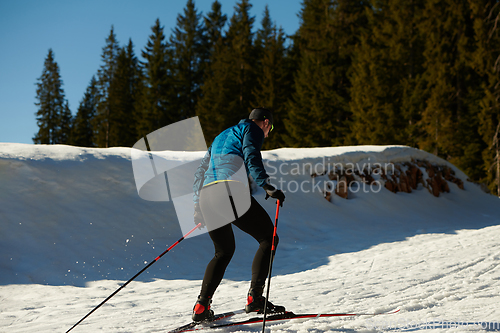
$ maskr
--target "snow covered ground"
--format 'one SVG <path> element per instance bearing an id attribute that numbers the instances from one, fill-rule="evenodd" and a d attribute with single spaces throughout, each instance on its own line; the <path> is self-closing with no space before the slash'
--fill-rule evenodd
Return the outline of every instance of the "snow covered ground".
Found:
<path id="1" fill-rule="evenodd" d="M 364 189 L 361 182 L 347 200 L 334 195 L 331 203 L 324 199 L 323 186 L 310 176 L 314 172 L 320 173 L 332 163 L 387 164 L 418 159 L 444 165 L 448 163 L 425 152 L 406 147 L 361 146 L 311 149 L 279 149 L 263 153 L 268 170 L 287 195 L 279 220 L 280 241 L 273 269 L 271 301 L 297 313 L 360 312 L 381 312 L 400 308 L 395 315 L 306 320 L 267 325 L 273 332 L 383 332 L 406 331 L 431 332 L 500 331 L 500 199 L 483 192 L 462 173 L 452 166 L 465 184 L 465 191 L 450 183 L 450 191 L 437 198 L 421 185 L 412 193 L 393 193 L 384 188 Z M 0 144 L 0 332 L 64 332 L 173 243 L 182 236 L 172 202 L 147 202 L 138 197 L 131 164 L 131 148 L 100 149 L 12 144 Z M 71 332 L 165 332 L 189 321 L 205 267 L 214 250 L 207 234 L 185 240 Z M 222 284 L 214 296 L 213 307 L 216 313 L 243 308 L 248 287 L 251 261 L 257 244 L 250 237 L 236 229 L 237 249 Z M 204 154 L 164 152 L 164 158 L 191 162 Z M 254 195 L 273 217 L 276 203 L 264 200 L 264 192 L 259 190 Z M 258 325 L 223 330 L 230 331 L 258 332 L 262 328 Z"/>

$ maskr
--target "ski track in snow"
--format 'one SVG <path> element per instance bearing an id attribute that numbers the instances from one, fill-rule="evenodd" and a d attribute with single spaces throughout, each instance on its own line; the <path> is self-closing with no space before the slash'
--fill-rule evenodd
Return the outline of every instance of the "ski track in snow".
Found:
<path id="1" fill-rule="evenodd" d="M 274 265 L 271 287 L 271 301 L 297 313 L 327 313 L 338 312 L 371 313 L 401 309 L 399 314 L 291 321 L 266 325 L 273 332 L 479 332 L 500 331 L 500 200 L 485 194 L 474 184 L 465 182 L 465 191 L 450 183 L 450 192 L 435 198 L 424 187 L 412 193 L 392 193 L 384 189 L 379 193 L 357 193 L 348 201 L 335 196 L 330 204 L 319 193 L 288 193 L 280 218 L 278 230 L 280 240 Z M 61 146 L 45 146 L 0 144 L 0 332 L 64 332 L 181 236 L 173 208 L 166 203 L 151 203 L 138 198 L 132 174 L 129 148 L 89 149 Z M 206 234 L 186 240 L 79 325 L 71 332 L 166 332 L 189 321 L 192 308 L 198 294 L 205 267 L 212 255 L 212 244 Z M 294 163 L 320 165 L 326 156 L 335 161 L 363 163 L 408 161 L 412 158 L 427 159 L 434 163 L 447 163 L 429 154 L 407 147 L 382 147 L 372 146 L 306 149 L 281 149 L 262 153 L 269 166 L 282 166 L 277 177 L 289 183 L 311 181 L 310 174 L 290 174 Z M 214 296 L 213 310 L 222 312 L 243 308 L 249 284 L 250 265 L 256 245 L 252 239 L 235 228 L 237 248 L 224 280 Z M 179 154 L 165 152 L 165 158 L 189 161 L 202 157 L 203 153 Z M 224 332 L 261 332 L 261 325 L 220 329 Z M 274 216 L 274 202 L 264 200 L 263 191 L 257 191 L 254 197 Z M 458 176 L 465 181 L 467 176 L 456 170 Z"/>

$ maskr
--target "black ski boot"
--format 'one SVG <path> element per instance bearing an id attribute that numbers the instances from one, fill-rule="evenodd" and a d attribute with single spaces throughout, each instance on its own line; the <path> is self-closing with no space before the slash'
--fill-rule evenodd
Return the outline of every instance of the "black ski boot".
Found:
<path id="1" fill-rule="evenodd" d="M 264 308 L 266 304 L 266 299 L 262 295 L 264 287 L 257 287 L 250 289 L 247 298 L 247 303 L 245 307 L 246 313 L 256 312 L 259 314 L 264 314 Z M 281 313 L 285 312 L 285 307 L 281 306 L 273 305 L 271 302 L 267 301 L 267 313 Z"/>
<path id="2" fill-rule="evenodd" d="M 192 320 L 195 322 L 210 321 L 214 318 L 214 314 L 213 310 L 210 309 L 211 300 L 210 296 L 209 298 L 199 296 L 197 301 L 193 309 Z"/>

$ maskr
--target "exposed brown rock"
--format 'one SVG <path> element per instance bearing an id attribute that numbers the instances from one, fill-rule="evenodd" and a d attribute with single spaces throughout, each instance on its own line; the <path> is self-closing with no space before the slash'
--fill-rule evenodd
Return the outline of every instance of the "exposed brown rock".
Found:
<path id="1" fill-rule="evenodd" d="M 348 180 L 346 176 L 342 176 L 337 183 L 337 185 L 335 191 L 336 194 L 345 199 L 349 198 L 348 197 L 348 184 L 349 186 Z"/>
<path id="2" fill-rule="evenodd" d="M 394 174 L 390 170 L 379 166 L 373 169 L 367 168 L 366 167 L 362 170 L 347 170 L 339 169 L 331 170 L 327 173 L 317 174 L 312 174 L 311 178 L 327 175 L 328 179 L 332 181 L 337 181 L 335 188 L 329 185 L 324 190 L 324 195 L 327 200 L 331 202 L 333 193 L 343 198 L 347 199 L 349 196 L 348 190 L 351 184 L 357 180 L 370 185 L 377 183 L 377 181 L 372 175 L 380 175 L 379 181 L 383 181 L 386 189 L 394 193 L 402 192 L 407 193 L 411 193 L 418 188 L 419 184 L 428 189 L 430 193 L 437 197 L 442 193 L 450 191 L 448 181 L 456 184 L 460 189 L 464 189 L 464 185 L 462 180 L 455 176 L 453 169 L 448 166 L 444 166 L 434 165 L 427 161 L 413 160 L 410 162 L 398 163 L 394 163 Z M 424 177 L 424 173 L 421 169 L 425 169 L 428 177 Z"/>
<path id="3" fill-rule="evenodd" d="M 419 183 L 420 183 L 425 186 L 425 184 L 423 181 L 423 174 L 419 167 L 412 163 L 408 163 L 408 169 L 406 172 L 411 188 L 415 190 L 417 189 Z"/>
<path id="4" fill-rule="evenodd" d="M 407 193 L 411 193 L 412 191 L 409 179 L 404 173 L 400 173 L 402 174 L 399 174 L 399 191 Z"/>
<path id="5" fill-rule="evenodd" d="M 386 178 L 386 181 L 384 186 L 390 191 L 394 193 L 397 193 L 398 191 L 398 187 L 396 182 L 391 179 L 390 180 L 387 176 Z"/>

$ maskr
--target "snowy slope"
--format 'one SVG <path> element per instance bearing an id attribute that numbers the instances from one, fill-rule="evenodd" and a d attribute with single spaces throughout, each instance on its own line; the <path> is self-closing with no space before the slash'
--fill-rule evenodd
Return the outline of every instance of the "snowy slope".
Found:
<path id="1" fill-rule="evenodd" d="M 280 213 L 280 242 L 275 263 L 271 294 L 272 301 L 296 312 L 371 312 L 401 308 L 401 313 L 387 317 L 344 319 L 321 319 L 270 326 L 275 331 L 289 332 L 310 331 L 378 332 L 405 329 L 424 331 L 486 331 L 471 324 L 479 322 L 492 325 L 500 321 L 500 315 L 497 304 L 500 296 L 500 251 L 498 245 L 500 226 L 500 200 L 484 193 L 461 172 L 443 160 L 419 150 L 406 147 L 361 146 L 311 149 L 281 149 L 262 153 L 276 185 L 287 191 L 285 206 Z M 128 148 L 88 149 L 63 146 L 41 146 L 0 143 L 0 332 L 44 332 L 65 331 L 181 236 L 175 210 L 171 202 L 149 202 L 138 198 Z M 78 332 L 153 332 L 171 329 L 187 321 L 198 292 L 205 267 L 213 252 L 211 241 L 205 234 L 184 241 L 73 331 Z M 450 166 L 465 184 L 464 191 L 450 183 L 450 192 L 435 197 L 421 185 L 411 193 L 393 193 L 384 188 L 364 192 L 361 187 L 346 200 L 334 195 L 331 203 L 324 199 L 323 186 L 311 177 L 311 173 L 320 173 L 333 164 L 381 165 L 409 161 L 413 159 Z M 241 308 L 247 291 L 251 262 L 256 245 L 252 239 L 235 228 L 238 248 L 212 306 L 217 312 Z M 164 152 L 162 157 L 183 163 L 201 158 L 203 153 Z M 262 189 L 253 195 L 274 217 L 275 203 L 265 200 Z M 453 328 L 454 320 L 463 323 L 457 329 Z M 259 326 L 244 330 L 259 331 Z"/>

